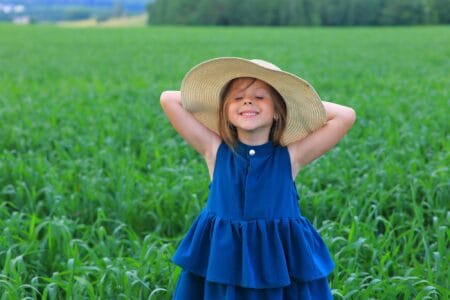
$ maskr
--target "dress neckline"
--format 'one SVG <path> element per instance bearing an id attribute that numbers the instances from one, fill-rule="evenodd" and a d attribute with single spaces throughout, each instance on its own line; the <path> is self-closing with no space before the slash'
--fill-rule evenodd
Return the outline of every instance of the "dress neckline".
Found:
<path id="1" fill-rule="evenodd" d="M 259 145 L 248 145 L 238 140 L 238 142 L 236 152 L 242 156 L 247 157 L 257 157 L 264 156 L 268 155 L 272 153 L 274 148 L 273 145 L 272 141 L 269 141 L 263 144 Z"/>

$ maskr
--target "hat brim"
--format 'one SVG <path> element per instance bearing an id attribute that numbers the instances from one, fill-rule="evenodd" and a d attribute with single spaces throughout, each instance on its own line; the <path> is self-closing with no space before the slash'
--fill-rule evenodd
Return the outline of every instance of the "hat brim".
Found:
<path id="1" fill-rule="evenodd" d="M 196 119 L 211 130 L 219 134 L 218 125 L 218 117 L 221 93 L 226 84 L 233 79 L 240 77 L 252 77 L 264 81 L 278 91 L 285 101 L 287 109 L 287 119 L 286 126 L 281 139 L 281 144 L 286 145 L 301 139 L 325 124 L 326 120 L 326 112 L 318 94 L 310 84 L 298 76 L 278 69 L 273 69 L 274 65 L 263 66 L 257 62 L 241 58 L 229 57 L 222 57 L 206 61 L 192 68 L 183 79 L 181 86 L 181 97 L 182 105 L 193 114 Z"/>

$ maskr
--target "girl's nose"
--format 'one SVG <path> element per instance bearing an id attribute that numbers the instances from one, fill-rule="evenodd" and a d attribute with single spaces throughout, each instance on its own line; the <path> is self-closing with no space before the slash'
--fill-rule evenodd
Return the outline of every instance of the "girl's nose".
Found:
<path id="1" fill-rule="evenodd" d="M 251 98 L 247 97 L 244 99 L 244 105 L 247 104 L 252 104 L 252 102 Z"/>

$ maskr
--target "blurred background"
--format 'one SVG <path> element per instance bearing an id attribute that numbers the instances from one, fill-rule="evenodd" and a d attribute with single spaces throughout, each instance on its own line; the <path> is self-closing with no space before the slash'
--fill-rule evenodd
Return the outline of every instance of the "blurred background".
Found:
<path id="1" fill-rule="evenodd" d="M 0 5 L 0 21 L 22 24 L 41 22 L 61 22 L 65 21 L 78 22 L 71 25 L 83 25 L 90 26 L 104 22 L 120 19 L 123 23 L 117 22 L 116 25 L 124 25 L 128 19 L 128 25 L 145 24 L 222 25 L 263 25 L 270 26 L 291 25 L 316 26 L 320 25 L 335 26 L 370 25 L 407 25 L 430 24 L 448 24 L 450 20 L 450 0 L 332 0 L 201 0 L 197 1 L 185 0 L 1 0 Z"/>

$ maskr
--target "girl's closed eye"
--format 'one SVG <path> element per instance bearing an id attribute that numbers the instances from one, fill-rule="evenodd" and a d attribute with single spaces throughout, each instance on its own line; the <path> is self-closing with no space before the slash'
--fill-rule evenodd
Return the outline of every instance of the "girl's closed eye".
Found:
<path id="1" fill-rule="evenodd" d="M 243 94 L 239 93 L 240 94 L 236 94 L 231 98 L 237 101 L 238 101 L 243 99 Z"/>
<path id="2" fill-rule="evenodd" d="M 263 91 L 261 92 L 255 93 L 255 98 L 259 100 L 267 99 L 270 98 L 270 94 L 267 93 Z"/>

